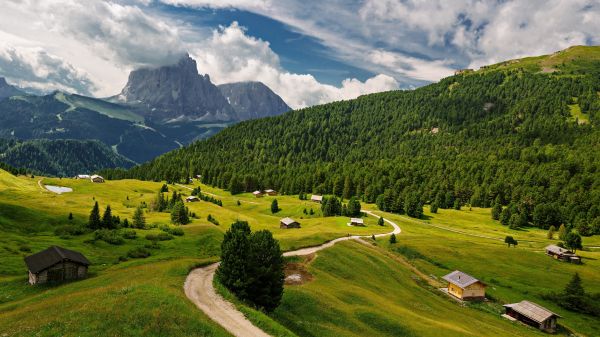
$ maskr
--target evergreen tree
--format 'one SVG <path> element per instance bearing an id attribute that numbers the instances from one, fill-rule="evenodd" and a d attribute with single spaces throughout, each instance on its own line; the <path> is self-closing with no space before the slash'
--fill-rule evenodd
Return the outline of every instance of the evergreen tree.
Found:
<path id="1" fill-rule="evenodd" d="M 130 226 L 129 223 L 128 219 L 126 217 L 123 222 L 123 226 L 124 228 L 128 228 Z"/>
<path id="2" fill-rule="evenodd" d="M 583 249 L 581 236 L 578 234 L 574 232 L 569 232 L 566 236 L 564 242 L 564 243 L 566 247 L 574 252 L 578 249 Z"/>
<path id="3" fill-rule="evenodd" d="M 395 234 L 392 233 L 390 237 L 390 241 L 389 239 L 390 244 L 395 244 L 397 241 Z"/>
<path id="4" fill-rule="evenodd" d="M 406 214 L 411 217 L 417 218 L 421 218 L 423 214 L 423 209 L 418 197 L 415 193 L 409 193 L 406 198 L 405 205 Z"/>
<path id="5" fill-rule="evenodd" d="M 384 226 L 384 218 L 382 217 L 381 216 L 378 220 L 378 225 L 380 226 Z"/>
<path id="6" fill-rule="evenodd" d="M 267 312 L 272 312 L 280 303 L 283 293 L 285 262 L 278 241 L 274 239 L 271 232 L 267 230 L 262 230 L 252 234 L 249 242 L 250 250 L 249 259 L 251 263 L 249 268 L 252 276 L 248 288 L 249 300 L 255 305 L 263 309 Z"/>
<path id="7" fill-rule="evenodd" d="M 135 211 L 132 220 L 132 224 L 134 228 L 142 229 L 146 227 L 146 222 L 144 214 L 144 212 L 141 206 L 138 206 Z"/>
<path id="8" fill-rule="evenodd" d="M 502 210 L 502 211 L 499 219 L 502 225 L 508 226 L 510 223 L 511 216 L 511 211 L 510 207 L 507 207 Z"/>
<path id="9" fill-rule="evenodd" d="M 558 235 L 559 239 L 564 241 L 566 238 L 566 234 L 567 236 L 568 231 L 564 224 L 561 224 L 558 231 Z"/>
<path id="10" fill-rule="evenodd" d="M 163 184 L 160 190 L 160 193 L 166 193 L 168 192 L 168 188 L 167 184 Z"/>
<path id="11" fill-rule="evenodd" d="M 110 229 L 114 229 L 113 218 L 110 206 L 108 204 L 103 215 L 102 220 L 102 228 Z"/>
<path id="12" fill-rule="evenodd" d="M 502 205 L 498 202 L 499 198 L 497 197 L 496 201 L 493 206 L 492 209 L 492 219 L 497 220 L 499 220 L 502 212 Z"/>
<path id="13" fill-rule="evenodd" d="M 439 208 L 437 201 L 435 201 L 431 203 L 430 208 L 430 212 L 434 214 L 438 212 L 438 206 Z"/>
<path id="14" fill-rule="evenodd" d="M 88 223 L 88 227 L 93 230 L 100 229 L 102 225 L 102 221 L 101 221 L 99 209 L 98 202 L 96 201 L 90 214 Z"/>
<path id="15" fill-rule="evenodd" d="M 460 210 L 461 208 L 461 204 L 459 199 L 455 199 L 453 207 L 456 210 Z"/>
<path id="16" fill-rule="evenodd" d="M 190 221 L 188 211 L 184 204 L 181 200 L 178 200 L 174 205 L 172 208 L 171 213 L 171 221 L 173 224 L 182 225 L 188 224 Z"/>
<path id="17" fill-rule="evenodd" d="M 585 310 L 586 304 L 586 296 L 585 291 L 583 287 L 581 279 L 577 273 L 575 273 L 571 280 L 566 286 L 563 291 L 560 297 L 560 304 L 564 307 L 568 309 L 576 311 L 580 311 Z"/>
<path id="18" fill-rule="evenodd" d="M 216 272 L 216 275 L 219 281 L 239 298 L 243 300 L 249 299 L 249 295 L 248 288 L 252 278 L 251 271 L 251 267 L 249 264 L 250 248 L 250 244 L 249 240 L 251 232 L 248 222 L 242 221 L 237 221 L 231 225 L 225 234 L 221 246 L 221 262 Z"/>
<path id="19" fill-rule="evenodd" d="M 359 201 L 356 197 L 351 197 L 348 202 L 347 206 L 347 210 L 348 216 L 355 217 L 360 216 L 361 214 L 361 205 Z"/>
<path id="20" fill-rule="evenodd" d="M 274 214 L 280 211 L 280 208 L 279 208 L 277 199 L 273 199 L 273 200 L 271 204 L 271 212 Z"/>
<path id="21" fill-rule="evenodd" d="M 556 229 L 553 225 L 548 229 L 547 238 L 550 239 L 554 239 L 554 235 L 556 231 Z"/>
<path id="22" fill-rule="evenodd" d="M 68 220 L 72 221 L 73 220 L 73 216 L 72 211 L 70 214 L 69 212 Z"/>

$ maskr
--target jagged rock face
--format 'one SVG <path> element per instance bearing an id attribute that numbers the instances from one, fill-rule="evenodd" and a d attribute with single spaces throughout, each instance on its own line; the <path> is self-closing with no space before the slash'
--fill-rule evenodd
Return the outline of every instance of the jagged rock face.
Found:
<path id="1" fill-rule="evenodd" d="M 235 112 L 220 91 L 210 80 L 208 75 L 199 75 L 197 69 L 195 61 L 188 56 L 184 56 L 177 64 L 155 68 L 144 68 L 132 71 L 129 76 L 128 83 L 119 96 L 119 100 L 142 107 L 141 112 L 146 117 L 156 121 L 232 121 L 236 119 Z"/>
<path id="2" fill-rule="evenodd" d="M 0 78 L 0 100 L 9 97 L 23 94 L 23 92 L 19 90 L 15 87 L 10 85 L 6 82 L 5 78 L 1 77 Z"/>
<path id="3" fill-rule="evenodd" d="M 267 86 L 260 82 L 239 82 L 220 85 L 218 87 L 236 112 L 238 120 L 245 120 L 273 116 L 281 114 L 291 109 L 284 101 Z"/>

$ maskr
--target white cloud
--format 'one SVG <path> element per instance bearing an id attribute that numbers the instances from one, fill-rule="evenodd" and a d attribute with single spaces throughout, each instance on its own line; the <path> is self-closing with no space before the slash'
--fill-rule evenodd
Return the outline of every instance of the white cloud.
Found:
<path id="1" fill-rule="evenodd" d="M 341 87 L 337 87 L 320 83 L 310 74 L 296 74 L 285 71 L 280 65 L 279 57 L 271 50 L 268 42 L 247 35 L 243 28 L 236 23 L 215 30 L 211 38 L 203 43 L 200 48 L 191 49 L 190 53 L 197 62 L 199 71 L 210 75 L 212 81 L 218 84 L 230 82 L 247 81 L 262 81 L 285 100 L 292 108 L 297 108 L 339 100 L 354 98 L 360 95 L 375 92 L 397 89 L 398 84 L 394 78 L 386 75 L 378 75 L 364 82 L 354 79 L 347 79 L 342 82 Z"/>

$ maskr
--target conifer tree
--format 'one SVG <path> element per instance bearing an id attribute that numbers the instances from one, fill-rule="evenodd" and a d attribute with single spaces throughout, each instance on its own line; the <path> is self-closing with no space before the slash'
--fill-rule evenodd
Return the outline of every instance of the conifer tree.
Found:
<path id="1" fill-rule="evenodd" d="M 396 237 L 394 233 L 392 233 L 390 237 L 390 241 L 389 239 L 390 244 L 395 244 L 397 241 Z"/>
<path id="2" fill-rule="evenodd" d="M 132 220 L 132 224 L 134 228 L 138 228 L 141 229 L 145 228 L 146 224 L 145 215 L 144 217 L 144 212 L 141 206 L 138 206 L 135 211 Z"/>
<path id="3" fill-rule="evenodd" d="M 112 212 L 109 204 L 107 206 L 103 215 L 102 220 L 102 228 L 110 229 L 114 229 L 114 226 Z"/>
<path id="4" fill-rule="evenodd" d="M 100 229 L 102 224 L 99 209 L 98 202 L 96 201 L 90 214 L 88 223 L 88 227 L 93 230 Z"/>

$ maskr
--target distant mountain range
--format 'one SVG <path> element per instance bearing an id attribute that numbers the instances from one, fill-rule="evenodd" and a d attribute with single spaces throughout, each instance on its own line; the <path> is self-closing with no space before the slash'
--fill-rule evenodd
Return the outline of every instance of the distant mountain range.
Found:
<path id="1" fill-rule="evenodd" d="M 161 154 L 212 135 L 231 124 L 250 119 L 276 115 L 290 110 L 286 103 L 267 86 L 259 82 L 247 82 L 227 84 L 218 86 L 212 83 L 208 75 L 198 75 L 195 61 L 187 55 L 174 64 L 155 68 L 142 68 L 131 72 L 127 83 L 119 95 L 101 99 L 60 92 L 39 96 L 28 94 L 0 78 L 0 138 L 21 140 L 46 139 L 98 140 L 110 148 L 116 154 L 138 163 L 147 161 Z"/>

